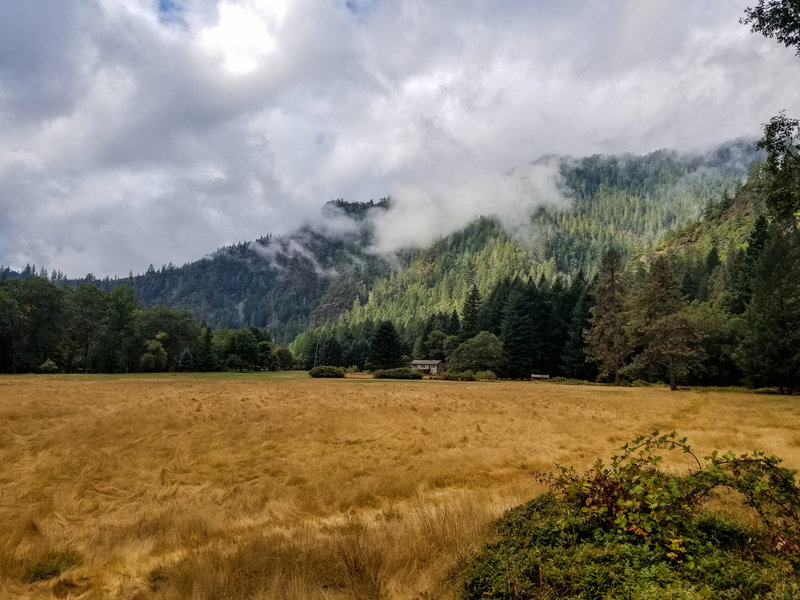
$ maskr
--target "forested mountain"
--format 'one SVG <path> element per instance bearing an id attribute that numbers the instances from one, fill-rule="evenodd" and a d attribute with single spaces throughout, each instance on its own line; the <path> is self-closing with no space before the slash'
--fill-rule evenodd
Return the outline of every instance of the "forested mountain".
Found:
<path id="1" fill-rule="evenodd" d="M 356 305 L 341 318 L 349 324 L 388 319 L 402 326 L 438 313 L 450 313 L 461 308 L 471 287 L 475 285 L 485 298 L 499 282 L 516 278 L 553 281 L 563 276 L 567 283 L 580 272 L 590 279 L 596 272 L 603 254 L 611 245 L 619 249 L 623 256 L 639 256 L 659 242 L 667 231 L 698 220 L 704 213 L 729 202 L 756 156 L 752 144 L 734 143 L 705 156 L 681 156 L 672 152 L 661 151 L 642 156 L 594 156 L 578 160 L 565 158 L 560 165 L 565 194 L 571 199 L 569 207 L 540 206 L 531 216 L 527 226 L 509 234 L 495 217 L 481 217 L 462 230 L 437 241 L 427 248 L 405 252 L 403 268 L 374 282 L 367 302 Z"/>
<path id="2" fill-rule="evenodd" d="M 66 282 L 73 286 L 89 283 L 108 291 L 119 285 L 132 288 L 144 306 L 164 305 L 188 310 L 211 327 L 252 327 L 266 329 L 275 341 L 286 344 L 301 332 L 341 317 L 350 324 L 389 318 L 401 325 L 440 312 L 449 313 L 460 307 L 473 283 L 484 296 L 501 280 L 515 277 L 552 280 L 561 274 L 569 280 L 582 270 L 588 278 L 596 272 L 601 256 L 612 243 L 625 255 L 639 255 L 659 241 L 667 230 L 695 221 L 708 208 L 735 191 L 756 156 L 751 143 L 734 142 L 704 156 L 687 156 L 664 150 L 641 156 L 630 155 L 559 159 L 561 187 L 569 205 L 539 206 L 537 198 L 519 198 L 531 207 L 530 220 L 511 234 L 491 215 L 479 218 L 464 229 L 439 240 L 427 248 L 404 251 L 389 258 L 373 251 L 372 214 L 393 209 L 389 200 L 362 202 L 333 201 L 325 205 L 323 225 L 220 249 L 207 257 L 179 268 L 171 265 L 119 279 L 98 279 L 92 276 Z M 59 283 L 67 281 L 56 271 L 49 278 Z M 0 278 L 19 276 L 5 269 Z"/>
<path id="3" fill-rule="evenodd" d="M 396 325 L 407 357 L 446 360 L 449 377 L 471 378 L 479 371 L 491 370 L 502 377 L 526 378 L 533 374 L 613 381 L 667 381 L 674 390 L 680 384 L 773 386 L 790 393 L 800 385 L 800 241 L 796 210 L 781 218 L 768 191 L 772 177 L 761 164 L 752 167 L 748 184 L 706 207 L 703 218 L 667 235 L 660 243 L 642 253 L 626 257 L 613 243 L 604 253 L 595 277 L 588 281 L 582 270 L 568 278 L 563 274 L 532 276 L 524 271 L 503 270 L 502 263 L 489 266 L 484 290 L 475 276 L 462 301 L 450 310 L 454 298 L 443 296 L 437 306 L 433 292 L 445 289 L 423 276 L 425 269 L 412 269 L 376 283 L 375 290 L 385 291 L 324 326 L 301 333 L 291 348 L 303 365 L 323 364 L 364 366 L 375 351 L 378 326 Z M 458 248 L 461 256 L 483 256 L 482 249 L 499 239 L 509 243 L 496 222 L 486 219 L 473 225 L 477 230 L 443 240 L 437 250 L 445 256 L 449 248 Z M 485 265 L 464 260 L 459 263 L 481 270 Z M 412 272 L 419 273 L 412 285 L 406 285 Z M 465 240 L 483 240 L 471 249 Z"/>

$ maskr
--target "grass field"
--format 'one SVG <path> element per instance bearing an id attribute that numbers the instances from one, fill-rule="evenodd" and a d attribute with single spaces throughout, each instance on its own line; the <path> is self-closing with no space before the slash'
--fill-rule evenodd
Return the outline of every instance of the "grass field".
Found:
<path id="1" fill-rule="evenodd" d="M 474 383 L 373 381 L 368 379 L 314 380 L 295 374 L 117 376 L 6 376 L 0 384 L 0 598 L 289 598 L 304 599 L 375 598 L 421 600 L 458 597 L 460 570 L 490 535 L 489 524 L 498 514 L 542 491 L 531 475 L 534 470 L 551 471 L 556 463 L 587 467 L 597 456 L 606 457 L 626 441 L 648 430 L 679 430 L 702 455 L 714 449 L 744 451 L 756 448 L 782 456 L 789 467 L 800 468 L 800 404 L 797 399 L 732 391 L 690 390 L 671 393 L 665 388 L 621 388 L 521 382 Z"/>

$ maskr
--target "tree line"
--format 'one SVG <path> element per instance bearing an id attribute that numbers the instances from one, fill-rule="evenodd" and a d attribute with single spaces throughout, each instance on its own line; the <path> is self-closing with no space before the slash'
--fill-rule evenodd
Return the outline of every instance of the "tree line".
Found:
<path id="1" fill-rule="evenodd" d="M 299 335 L 292 347 L 306 369 L 320 364 L 361 368 L 390 368 L 414 359 L 445 360 L 449 372 L 491 370 L 501 377 L 527 378 L 536 373 L 572 378 L 613 381 L 665 381 L 675 390 L 679 384 L 773 386 L 790 393 L 797 388 L 800 375 L 800 242 L 796 220 L 797 209 L 783 209 L 769 191 L 774 184 L 766 166 L 753 167 L 750 182 L 733 198 L 726 198 L 707 210 L 705 221 L 672 234 L 658 249 L 628 262 L 613 246 L 603 256 L 598 273 L 589 281 L 580 271 L 575 277 L 506 277 L 490 287 L 483 295 L 473 283 L 459 311 L 433 313 L 424 319 L 390 320 L 340 320 Z M 375 364 L 376 345 L 391 345 L 396 364 Z"/>
<path id="2" fill-rule="evenodd" d="M 89 283 L 73 288 L 65 284 L 59 285 L 45 277 L 32 276 L 22 279 L 6 279 L 0 282 L 0 372 L 11 373 L 44 372 L 84 372 L 125 373 L 129 372 L 242 370 L 259 369 L 272 370 L 293 368 L 294 358 L 289 350 L 275 345 L 265 331 L 257 328 L 212 329 L 196 319 L 186 310 L 157 306 L 144 309 L 133 290 L 124 286 L 115 287 L 109 293 Z"/>

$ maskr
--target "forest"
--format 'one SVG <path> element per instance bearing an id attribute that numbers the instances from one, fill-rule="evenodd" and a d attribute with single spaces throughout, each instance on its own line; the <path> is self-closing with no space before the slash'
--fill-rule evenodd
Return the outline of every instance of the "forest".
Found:
<path id="1" fill-rule="evenodd" d="M 483 292 L 473 283 L 458 311 L 433 313 L 428 318 L 385 320 L 399 330 L 396 336 L 408 357 L 445 360 L 450 372 L 492 371 L 503 377 L 525 379 L 534 373 L 578 379 L 640 382 L 665 381 L 674 389 L 680 384 L 773 386 L 788 394 L 797 388 L 800 367 L 800 265 L 795 221 L 776 218 L 763 196 L 769 177 L 759 164 L 751 172 L 750 181 L 733 196 L 708 209 L 703 221 L 671 233 L 661 244 L 645 254 L 624 260 L 621 252 L 612 245 L 603 256 L 596 274 L 590 280 L 580 271 L 573 277 L 506 277 L 485 286 Z M 369 319 L 361 306 L 329 325 L 300 334 L 292 347 L 306 368 L 318 364 L 365 366 L 379 320 Z"/>
<path id="2" fill-rule="evenodd" d="M 371 370 L 407 366 L 411 359 L 444 360 L 450 377 L 467 380 L 487 371 L 501 378 L 526 379 L 535 374 L 575 379 L 641 383 L 663 381 L 675 390 L 679 384 L 769 386 L 790 394 L 797 389 L 800 370 L 800 260 L 798 244 L 798 122 L 780 114 L 767 124 L 758 147 L 746 142 L 730 143 L 702 157 L 663 151 L 648 154 L 560 159 L 560 174 L 570 207 L 536 206 L 524 230 L 510 234 L 496 217 L 485 216 L 424 248 L 406 250 L 391 258 L 373 252 L 372 213 L 392 209 L 392 200 L 353 203 L 338 199 L 325 205 L 325 215 L 350 222 L 348 228 L 321 231 L 307 226 L 290 235 L 265 238 L 217 250 L 211 257 L 181 267 L 167 266 L 123 279 L 70 278 L 30 266 L 21 273 L 0 269 L 0 372 L 140 372 L 182 370 L 310 369 L 322 365 Z"/>
<path id="3" fill-rule="evenodd" d="M 656 211 L 666 215 L 674 180 L 692 169 L 671 154 L 656 157 L 584 159 L 572 173 L 572 189 L 579 190 L 572 211 L 539 214 L 533 224 L 565 234 L 532 238 L 540 244 L 535 250 L 507 234 L 498 220 L 486 217 L 423 250 L 409 251 L 405 268 L 375 279 L 370 290 L 365 280 L 335 283 L 358 287 L 367 301 L 333 307 L 323 325 L 301 332 L 289 347 L 277 346 L 266 327 L 214 328 L 184 308 L 144 305 L 135 285 L 98 286 L 89 281 L 74 285 L 35 271 L 24 277 L 3 276 L 0 289 L 0 369 L 4 372 L 135 372 L 139 371 L 281 369 L 327 365 L 371 370 L 406 366 L 412 358 L 444 360 L 451 374 L 463 379 L 485 370 L 505 378 L 525 379 L 536 373 L 575 379 L 680 384 L 772 386 L 789 393 L 796 389 L 800 363 L 800 269 L 796 215 L 775 199 L 770 159 L 751 165 L 745 185 L 734 185 L 735 173 L 693 179 L 695 203 L 680 195 L 686 211 L 704 201 L 700 218 L 663 233 L 655 231 Z M 250 251 L 244 244 L 221 253 L 227 258 Z M 331 243 L 307 230 L 301 234 L 325 247 Z M 593 223 L 588 236 L 579 235 L 584 222 Z M 611 228 L 640 234 L 613 236 Z M 556 266 L 574 263 L 576 272 Z M 140 278 L 164 281 L 153 273 Z M 372 206 L 360 207 L 360 220 Z M 262 239 L 264 247 L 277 242 Z"/>
<path id="4" fill-rule="evenodd" d="M 118 279 L 99 278 L 92 274 L 72 280 L 59 271 L 29 266 L 19 273 L 0 268 L 0 280 L 35 275 L 75 288 L 87 283 L 108 291 L 121 285 L 132 289 L 144 307 L 163 305 L 187 310 L 212 327 L 266 329 L 272 339 L 285 346 L 306 329 L 321 326 L 357 305 L 363 305 L 370 319 L 397 319 L 413 310 L 425 315 L 459 308 L 473 282 L 483 290 L 503 277 L 575 276 L 580 269 L 593 276 L 603 252 L 613 243 L 626 255 L 637 255 L 652 247 L 667 231 L 699 219 L 706 207 L 733 193 L 758 155 L 751 142 L 732 142 L 704 155 L 684 155 L 662 150 L 642 156 L 626 155 L 559 159 L 560 184 L 568 205 L 540 206 L 536 197 L 520 197 L 520 204 L 530 207 L 528 223 L 511 235 L 490 215 L 428 246 L 388 255 L 375 251 L 373 215 L 394 209 L 390 199 L 363 202 L 331 201 L 323 206 L 321 222 L 281 236 L 266 235 L 257 240 L 225 247 L 198 261 L 179 267 L 170 264 Z M 407 292 L 417 295 L 416 306 L 387 306 L 396 294 L 402 303 Z"/>

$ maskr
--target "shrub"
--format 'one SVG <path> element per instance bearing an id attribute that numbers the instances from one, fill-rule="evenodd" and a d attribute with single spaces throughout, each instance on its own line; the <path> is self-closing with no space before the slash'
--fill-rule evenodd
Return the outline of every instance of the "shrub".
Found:
<path id="1" fill-rule="evenodd" d="M 478 381 L 496 381 L 496 376 L 494 372 L 490 370 L 485 370 L 483 371 L 479 371 L 474 375 L 474 379 Z"/>
<path id="2" fill-rule="evenodd" d="M 475 381 L 475 375 L 472 371 L 452 372 L 447 371 L 442 374 L 441 378 L 445 380 L 456 381 Z"/>
<path id="3" fill-rule="evenodd" d="M 740 455 L 714 453 L 702 460 L 674 433 L 661 436 L 655 432 L 624 445 L 622 455 L 613 457 L 608 467 L 600 460 L 584 475 L 560 466 L 558 474 L 539 476 L 550 484 L 551 492 L 508 512 L 497 524 L 499 540 L 482 551 L 468 572 L 464 589 L 466 598 L 557 597 L 561 598 L 608 597 L 662 598 L 757 597 L 800 598 L 800 580 L 795 575 L 800 567 L 800 527 L 798 521 L 800 494 L 792 472 L 780 466 L 780 459 L 758 452 Z M 704 499 L 716 488 L 727 488 L 740 495 L 762 520 L 760 526 L 746 525 L 702 511 Z M 661 450 L 684 452 L 694 465 L 685 476 L 660 470 Z"/>
<path id="4" fill-rule="evenodd" d="M 309 376 L 317 378 L 341 378 L 345 377 L 345 372 L 343 368 L 323 365 L 321 366 L 316 366 L 309 371 Z"/>
<path id="5" fill-rule="evenodd" d="M 82 563 L 82 558 L 80 554 L 71 550 L 65 551 L 55 551 L 47 552 L 34 562 L 25 567 L 23 575 L 23 580 L 30 583 L 50 579 L 58 576 L 65 571 Z"/>
<path id="6" fill-rule="evenodd" d="M 374 378 L 419 380 L 423 379 L 423 375 L 420 371 L 405 367 L 381 370 L 376 370 L 373 374 Z"/>
<path id="7" fill-rule="evenodd" d="M 58 366 L 52 359 L 48 358 L 40 365 L 39 365 L 38 369 L 40 373 L 54 373 L 58 372 Z"/>

